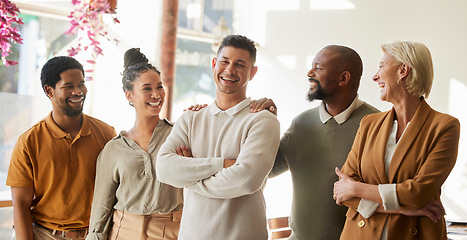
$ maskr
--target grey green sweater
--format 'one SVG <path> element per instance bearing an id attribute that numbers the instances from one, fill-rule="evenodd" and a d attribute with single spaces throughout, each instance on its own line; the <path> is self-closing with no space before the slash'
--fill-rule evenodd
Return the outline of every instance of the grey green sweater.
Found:
<path id="1" fill-rule="evenodd" d="M 319 107 L 305 111 L 296 117 L 289 128 L 281 139 L 279 150 L 270 177 L 276 176 L 290 169 L 294 188 L 290 224 L 293 232 L 290 239 L 304 239 L 308 240 L 323 239 L 338 239 L 344 225 L 347 207 L 337 205 L 333 199 L 333 185 L 338 179 L 334 170 L 335 166 L 341 168 L 345 161 L 350 150 L 361 119 L 368 114 L 377 112 L 379 110 L 364 102 L 360 107 L 354 110 L 346 121 L 340 125 L 332 118 L 324 124 L 320 121 Z"/>

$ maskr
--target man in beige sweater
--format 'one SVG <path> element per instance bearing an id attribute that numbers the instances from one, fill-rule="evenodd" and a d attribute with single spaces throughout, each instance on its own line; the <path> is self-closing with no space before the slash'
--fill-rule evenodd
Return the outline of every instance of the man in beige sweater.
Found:
<path id="1" fill-rule="evenodd" d="M 267 111 L 252 113 L 249 106 L 251 101 L 246 95 L 247 84 L 258 71 L 255 65 L 256 49 L 253 42 L 244 36 L 230 35 L 223 40 L 216 57 L 212 62 L 213 77 L 217 87 L 215 102 L 198 112 L 187 111 L 178 119 L 171 134 L 161 148 L 156 163 L 156 173 L 160 181 L 178 187 L 185 187 L 184 193 L 185 199 L 179 239 L 201 240 L 210 239 L 262 239 L 266 240 L 268 236 L 266 223 L 265 204 L 262 191 L 269 172 L 273 165 L 280 139 L 279 122 L 273 114 Z"/>

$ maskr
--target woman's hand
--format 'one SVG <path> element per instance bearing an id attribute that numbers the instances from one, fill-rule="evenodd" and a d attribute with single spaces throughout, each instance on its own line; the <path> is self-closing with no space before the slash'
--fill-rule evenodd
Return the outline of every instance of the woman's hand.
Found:
<path id="1" fill-rule="evenodd" d="M 435 223 L 442 218 L 445 214 L 445 210 L 440 200 L 431 200 L 430 202 L 426 204 L 423 208 L 416 210 L 402 210 L 401 208 L 401 214 L 408 216 L 425 216 L 431 219 Z"/>
<path id="2" fill-rule="evenodd" d="M 336 166 L 335 171 L 338 176 L 339 176 L 340 180 L 334 183 L 333 197 L 337 204 L 342 206 L 342 202 L 349 200 L 354 197 L 354 187 L 355 181 L 345 174 L 340 171 Z"/>
<path id="3" fill-rule="evenodd" d="M 176 149 L 176 153 L 181 156 L 188 157 L 192 157 L 192 155 L 191 150 L 187 147 L 189 146 L 180 145 L 182 146 L 177 147 Z"/>

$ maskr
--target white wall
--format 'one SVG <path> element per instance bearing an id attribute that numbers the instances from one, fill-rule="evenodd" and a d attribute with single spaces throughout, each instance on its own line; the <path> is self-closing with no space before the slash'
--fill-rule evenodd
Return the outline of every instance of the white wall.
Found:
<path id="1" fill-rule="evenodd" d="M 101 40 L 104 56 L 99 56 L 95 67 L 96 71 L 93 80 L 87 83 L 88 90 L 86 112 L 110 124 L 115 127 L 117 133 L 121 130 L 128 130 L 133 126 L 135 113 L 134 108 L 130 107 L 122 89 L 121 74 L 124 70 L 123 65 L 123 55 L 128 48 L 138 47 L 155 66 L 160 66 L 160 42 L 162 11 L 162 1 L 144 0 L 136 1 L 118 1 L 117 16 L 121 23 L 119 24 L 109 24 L 108 29 L 110 37 L 119 39 L 120 43 L 117 45 L 111 42 Z"/>
<path id="2" fill-rule="evenodd" d="M 315 105 L 309 103 L 304 99 L 309 87 L 306 74 L 314 54 L 326 45 L 333 44 L 346 45 L 356 50 L 361 56 L 364 62 L 364 72 L 359 93 L 362 99 L 383 111 L 389 110 L 391 105 L 379 100 L 379 89 L 371 78 L 376 71 L 382 55 L 379 44 L 401 40 L 409 40 L 423 42 L 431 50 L 435 69 L 435 79 L 430 97 L 426 100 L 436 110 L 448 113 L 460 119 L 463 130 L 467 124 L 465 96 L 467 92 L 467 76 L 463 73 L 467 62 L 465 58 L 467 51 L 467 2 L 462 0 L 441 1 L 437 0 L 416 1 L 396 0 L 387 1 L 361 0 L 340 1 L 347 5 L 354 6 L 354 9 L 342 9 L 314 10 L 310 8 L 310 4 L 339 2 L 335 0 L 290 0 L 286 1 L 276 0 L 239 0 L 235 2 L 235 15 L 234 32 L 246 35 L 259 43 L 258 73 L 249 86 L 249 95 L 254 98 L 265 97 L 273 98 L 278 107 L 281 130 L 286 130 L 295 115 Z M 447 209 L 449 219 L 467 219 L 467 209 L 464 204 L 467 197 L 467 152 L 461 148 L 456 166 L 444 187 L 443 200 Z M 461 146 L 467 148 L 466 131 L 461 132 Z"/>

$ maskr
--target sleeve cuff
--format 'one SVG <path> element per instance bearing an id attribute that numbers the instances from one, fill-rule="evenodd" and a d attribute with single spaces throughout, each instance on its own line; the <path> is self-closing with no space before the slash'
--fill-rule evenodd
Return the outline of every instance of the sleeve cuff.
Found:
<path id="1" fill-rule="evenodd" d="M 380 184 L 379 183 L 378 188 L 381 198 L 383 202 L 383 206 L 385 210 L 399 210 L 400 206 L 398 201 L 396 188 L 396 184 Z"/>
<path id="2" fill-rule="evenodd" d="M 379 205 L 379 203 L 364 199 L 361 199 L 359 204 L 357 210 L 364 218 L 368 218 L 372 216 L 378 207 Z"/>

